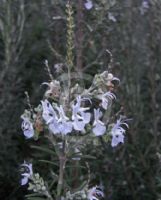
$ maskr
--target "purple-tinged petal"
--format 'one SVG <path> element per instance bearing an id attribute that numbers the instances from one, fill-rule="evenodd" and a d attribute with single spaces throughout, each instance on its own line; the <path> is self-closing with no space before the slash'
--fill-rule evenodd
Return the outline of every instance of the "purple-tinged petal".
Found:
<path id="1" fill-rule="evenodd" d="M 86 3 L 84 3 L 85 8 L 88 10 L 92 9 L 93 5 L 93 2 L 90 0 L 86 0 Z"/>
<path id="2" fill-rule="evenodd" d="M 95 127 L 93 129 L 93 133 L 97 136 L 103 135 L 106 131 L 106 127 L 105 126 L 100 124 L 101 123 L 97 123 Z"/>
<path id="3" fill-rule="evenodd" d="M 22 186 L 27 184 L 28 182 L 28 177 L 23 177 L 21 180 L 21 184 Z"/>

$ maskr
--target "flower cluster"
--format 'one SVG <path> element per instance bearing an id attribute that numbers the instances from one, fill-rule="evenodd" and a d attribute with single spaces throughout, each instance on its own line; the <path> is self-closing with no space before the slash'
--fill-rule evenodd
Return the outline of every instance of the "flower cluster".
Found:
<path id="1" fill-rule="evenodd" d="M 73 50 L 74 44 L 73 38 L 74 34 L 74 20 L 72 16 L 73 12 L 72 7 L 69 0 L 66 7 L 67 17 L 67 49 L 66 62 L 61 64 L 55 65 L 55 71 L 57 74 L 57 80 L 55 80 L 52 74 L 46 59 L 45 64 L 51 81 L 42 83 L 43 86 L 48 86 L 41 101 L 37 108 L 33 108 L 30 104 L 30 100 L 27 95 L 27 101 L 29 106 L 29 110 L 25 110 L 24 114 L 21 116 L 22 120 L 22 127 L 23 133 L 26 139 L 32 138 L 37 139 L 41 136 L 45 135 L 45 139 L 51 144 L 45 148 L 36 146 L 34 148 L 43 152 L 49 153 L 48 160 L 41 160 L 41 161 L 49 164 L 53 164 L 53 155 L 56 155 L 56 165 L 58 168 L 55 167 L 56 173 L 51 170 L 49 171 L 52 177 L 52 180 L 44 181 L 38 173 L 34 174 L 32 168 L 32 164 L 28 164 L 25 162 L 20 166 L 24 168 L 24 170 L 22 174 L 21 185 L 25 185 L 29 183 L 28 189 L 36 193 L 32 197 L 46 197 L 51 200 L 77 200 L 81 199 L 96 200 L 104 199 L 104 193 L 101 187 L 97 186 L 89 189 L 90 175 L 90 167 L 87 161 L 85 162 L 88 175 L 88 180 L 83 180 L 83 182 L 78 189 L 70 187 L 70 185 L 76 185 L 73 178 L 70 178 L 70 181 L 66 180 L 66 166 L 70 166 L 71 163 L 76 163 L 80 160 L 91 155 L 85 155 L 81 150 L 87 146 L 89 142 L 95 144 L 95 141 L 100 141 L 97 138 L 101 137 L 101 139 L 110 138 L 112 147 L 116 147 L 119 143 L 124 143 L 125 128 L 128 127 L 125 118 L 121 117 L 113 124 L 115 117 L 110 117 L 110 115 L 113 103 L 116 99 L 115 91 L 120 83 L 120 80 L 111 73 L 107 71 L 95 75 L 89 88 L 84 88 L 78 83 L 84 79 L 82 75 L 78 82 L 77 77 L 73 76 L 71 69 L 74 68 Z M 92 0 L 84 0 L 84 6 L 87 10 L 91 10 L 95 6 Z M 115 21 L 114 17 L 109 15 L 110 20 Z M 41 145 L 46 146 L 46 142 Z M 110 55 L 111 58 L 111 53 L 107 51 Z M 76 137 L 80 135 L 83 137 Z M 110 62 L 112 64 L 112 58 Z"/>
<path id="2" fill-rule="evenodd" d="M 78 132 L 87 133 L 87 125 L 91 128 L 91 132 L 96 136 L 100 136 L 108 133 L 108 120 L 103 119 L 105 114 L 107 110 L 111 108 L 112 102 L 117 98 L 113 92 L 114 86 L 119 83 L 119 79 L 114 76 L 106 71 L 101 74 L 96 75 L 90 88 L 85 90 L 75 98 L 74 97 L 67 107 L 64 100 L 61 105 L 58 101 L 53 101 L 53 98 L 51 103 L 51 98 L 46 98 L 40 102 L 42 104 L 38 106 L 41 107 L 41 111 L 39 113 L 41 120 L 45 122 L 50 132 L 55 135 L 66 135 L 72 133 Z M 115 124 L 114 124 L 110 134 L 112 137 L 111 145 L 114 147 L 120 143 L 124 143 L 124 136 L 125 130 L 121 125 L 129 126 L 119 118 Z M 26 138 L 30 138 L 34 136 L 34 132 L 35 122 L 31 118 L 31 113 L 28 119 L 26 115 L 22 115 L 23 122 L 22 123 L 22 129 Z M 55 93 L 55 91 L 60 91 L 61 89 L 59 81 L 54 80 L 53 82 L 47 83 L 49 89 L 45 92 L 45 98 L 47 94 L 51 97 L 53 97 L 53 92 L 55 95 L 55 97 L 60 98 L 64 99 L 65 94 Z M 95 106 L 92 110 L 94 98 L 98 101 L 98 106 Z M 37 114 L 32 117 L 36 119 Z M 110 90 L 112 86 L 112 91 Z M 88 106 L 85 105 L 88 104 Z"/>
<path id="3" fill-rule="evenodd" d="M 79 161 L 83 156 L 81 150 L 88 142 L 87 138 L 89 135 L 89 141 L 95 137 L 110 138 L 112 147 L 115 147 L 121 143 L 124 143 L 125 133 L 128 126 L 127 121 L 124 116 L 120 116 L 116 121 L 116 123 L 112 122 L 114 118 L 110 117 L 111 110 L 113 103 L 116 99 L 115 91 L 119 84 L 120 80 L 107 71 L 100 74 L 96 74 L 90 87 L 86 89 L 82 89 L 77 82 L 72 88 L 66 88 L 61 81 L 52 79 L 49 83 L 43 83 L 43 85 L 47 85 L 47 89 L 45 92 L 43 99 L 36 109 L 30 105 L 30 110 L 25 110 L 24 114 L 21 116 L 22 120 L 22 129 L 26 139 L 33 138 L 39 139 L 38 138 L 40 134 L 48 134 L 48 138 L 54 146 L 57 155 L 59 159 L 60 169 L 64 170 L 69 157 L 73 161 Z M 25 163 L 21 165 L 26 169 L 22 174 L 21 185 L 25 185 L 29 182 L 28 190 L 31 190 L 39 194 L 44 195 L 50 199 L 52 195 L 42 178 L 38 174 L 34 174 L 32 170 L 32 164 Z M 87 183 L 83 189 L 73 193 L 69 190 L 61 197 L 69 200 L 78 199 L 98 200 L 103 198 L 104 194 L 100 187 L 94 187 L 88 190 L 88 185 Z M 58 176 L 57 195 L 60 196 L 63 189 L 62 183 L 63 181 L 62 176 Z M 74 137 L 79 135 L 86 137 Z"/>
<path id="4" fill-rule="evenodd" d="M 23 186 L 29 183 L 28 191 L 29 190 L 31 190 L 35 192 L 46 196 L 46 197 L 50 197 L 50 195 L 48 191 L 44 181 L 40 176 L 38 173 L 33 173 L 32 165 L 31 163 L 27 163 L 25 160 L 23 164 L 21 164 L 21 170 L 20 168 L 22 178 L 21 179 L 21 185 Z"/>

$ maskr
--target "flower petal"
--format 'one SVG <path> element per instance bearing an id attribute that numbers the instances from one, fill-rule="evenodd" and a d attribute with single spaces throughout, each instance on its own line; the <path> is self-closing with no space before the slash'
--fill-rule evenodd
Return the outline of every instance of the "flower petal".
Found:
<path id="1" fill-rule="evenodd" d="M 105 133 L 106 129 L 107 128 L 103 125 L 99 123 L 97 123 L 93 129 L 93 133 L 97 136 L 103 135 Z"/>
<path id="2" fill-rule="evenodd" d="M 83 121 L 79 121 L 76 119 L 73 123 L 74 129 L 78 131 L 84 131 L 85 123 Z"/>
<path id="3" fill-rule="evenodd" d="M 42 116 L 45 121 L 48 125 L 50 123 L 55 119 L 57 119 L 57 115 L 55 111 L 52 106 L 48 100 L 44 100 L 46 101 L 41 101 L 43 109 L 43 113 Z"/>
<path id="4" fill-rule="evenodd" d="M 57 122 L 55 121 L 51 123 L 50 122 L 49 127 L 50 131 L 54 134 L 56 134 L 60 133 L 59 127 Z"/>
<path id="5" fill-rule="evenodd" d="M 68 133 L 70 133 L 72 130 L 72 126 L 73 128 L 72 123 L 73 122 L 64 122 L 59 124 L 59 129 L 62 134 L 65 135 Z"/>
<path id="6" fill-rule="evenodd" d="M 116 147 L 119 143 L 124 143 L 124 135 L 122 134 L 118 135 L 113 135 L 111 145 L 112 147 Z"/>
<path id="7" fill-rule="evenodd" d="M 108 103 L 106 99 L 102 99 L 102 105 L 103 109 L 107 110 Z"/>
<path id="8" fill-rule="evenodd" d="M 21 127 L 26 138 L 28 139 L 34 136 L 34 131 L 32 123 L 30 122 L 28 118 L 23 118 L 23 121 Z"/>
<path id="9" fill-rule="evenodd" d="M 32 129 L 30 130 L 26 130 L 23 132 L 26 138 L 27 139 L 32 138 L 34 135 L 34 130 Z"/>
<path id="10" fill-rule="evenodd" d="M 27 184 L 28 182 L 28 177 L 23 177 L 21 180 L 21 184 L 22 186 Z"/>
<path id="11" fill-rule="evenodd" d="M 84 3 L 86 9 L 89 10 L 93 7 L 93 4 L 91 0 L 87 0 L 86 3 Z"/>
<path id="12" fill-rule="evenodd" d="M 91 116 L 91 114 L 89 113 L 82 113 L 82 117 L 85 124 L 86 122 L 86 124 L 90 122 Z"/>

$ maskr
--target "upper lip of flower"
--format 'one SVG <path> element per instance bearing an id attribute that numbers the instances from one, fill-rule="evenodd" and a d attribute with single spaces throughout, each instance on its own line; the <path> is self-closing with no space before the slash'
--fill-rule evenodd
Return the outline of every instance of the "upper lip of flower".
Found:
<path id="1" fill-rule="evenodd" d="M 23 178 L 21 180 L 21 185 L 23 185 L 27 184 L 27 183 L 29 179 L 33 174 L 32 165 L 31 163 L 28 164 L 24 161 L 23 165 L 22 163 L 21 166 L 22 167 L 26 168 L 27 172 L 21 174 Z"/>
<path id="2" fill-rule="evenodd" d="M 101 192 L 100 188 L 99 190 L 97 186 L 93 187 L 92 188 L 88 190 L 88 199 L 91 200 L 99 200 L 99 198 L 100 197 L 104 197 L 104 194 L 102 190 Z M 96 196 L 100 196 L 98 197 Z"/>
<path id="3" fill-rule="evenodd" d="M 47 124 L 51 123 L 53 121 L 58 120 L 57 114 L 56 113 L 52 106 L 49 102 L 48 100 L 44 100 L 46 101 L 41 101 L 43 109 L 43 114 L 42 115 Z"/>
<path id="4" fill-rule="evenodd" d="M 98 122 L 99 123 L 102 125 L 104 125 L 104 124 L 100 119 L 102 115 L 102 112 L 101 114 L 100 109 L 94 109 L 94 117 L 95 117 L 93 125 L 95 126 Z"/>
<path id="5" fill-rule="evenodd" d="M 119 129 L 120 131 L 125 132 L 125 129 L 121 127 L 123 125 L 127 127 L 128 129 L 129 125 L 125 122 L 128 120 L 122 120 L 120 117 L 120 120 L 119 118 L 114 126 L 113 125 L 112 132 L 115 132 L 115 130 Z"/>
<path id="6" fill-rule="evenodd" d="M 84 120 L 84 117 L 83 117 L 85 113 L 85 111 L 89 110 L 89 107 L 83 108 L 85 107 L 81 107 L 81 102 L 82 100 L 80 96 L 78 96 L 77 99 L 77 103 L 74 105 L 72 105 L 73 110 L 72 119 L 73 121 L 76 117 L 79 121 L 80 118 L 80 120 Z"/>
<path id="7" fill-rule="evenodd" d="M 32 124 L 28 118 L 26 117 L 22 117 L 24 116 L 20 117 L 23 119 L 22 126 L 23 131 L 24 130 L 28 130 L 32 128 Z"/>
<path id="8" fill-rule="evenodd" d="M 88 108 L 90 107 L 83 108 L 85 107 L 81 107 L 81 102 L 85 99 L 81 99 L 80 95 L 79 97 L 78 95 L 76 104 L 73 104 L 72 107 L 73 113 L 72 111 L 72 116 L 73 124 L 75 128 L 81 130 L 79 131 L 84 131 L 85 124 L 89 123 L 91 116 L 92 115 L 88 112 L 84 112 L 90 109 Z M 78 128 L 77 124 L 78 125 L 79 122 L 79 128 Z"/>
<path id="9" fill-rule="evenodd" d="M 102 107 L 106 110 L 108 106 L 110 106 L 112 102 L 113 99 L 117 99 L 116 98 L 115 94 L 109 91 L 108 92 L 100 94 L 97 95 L 97 98 L 101 100 L 102 100 Z"/>
<path id="10" fill-rule="evenodd" d="M 121 126 L 123 125 L 127 127 L 127 128 L 129 127 L 127 123 L 125 122 L 128 120 L 125 120 L 120 117 L 120 119 L 118 119 L 116 123 L 113 127 L 111 131 L 112 138 L 112 142 L 111 144 L 113 147 L 118 145 L 119 143 L 123 143 L 124 141 L 124 134 L 126 130 L 124 130 L 126 129 Z"/>
<path id="11" fill-rule="evenodd" d="M 98 109 L 94 109 L 94 118 L 93 127 L 94 125 L 93 129 L 93 133 L 97 136 L 103 135 L 106 131 L 106 126 L 105 125 L 100 119 L 102 115 L 102 111 L 101 113 L 99 107 Z"/>
<path id="12" fill-rule="evenodd" d="M 21 117 L 23 120 L 21 127 L 23 131 L 26 138 L 28 139 L 32 137 L 33 137 L 34 133 L 34 130 L 33 125 L 29 119 L 29 118 L 23 116 Z"/>
<path id="13" fill-rule="evenodd" d="M 69 120 L 70 119 L 66 116 L 62 106 L 61 104 L 60 107 L 56 106 L 57 111 L 58 109 L 59 115 L 58 123 L 61 122 L 65 122 Z"/>
<path id="14" fill-rule="evenodd" d="M 27 164 L 24 160 L 24 163 L 20 165 L 23 167 L 25 167 L 29 170 L 28 174 L 27 172 L 25 173 L 20 174 L 23 176 L 27 176 L 28 177 L 32 175 L 33 174 L 32 165 L 31 163 Z"/>

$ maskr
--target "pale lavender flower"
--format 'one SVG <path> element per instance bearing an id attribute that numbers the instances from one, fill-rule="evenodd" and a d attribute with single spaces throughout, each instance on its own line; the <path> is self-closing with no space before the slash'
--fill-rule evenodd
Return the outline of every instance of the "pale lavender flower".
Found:
<path id="1" fill-rule="evenodd" d="M 51 122 L 48 126 L 49 126 L 49 130 L 54 134 L 56 134 L 60 133 L 59 127 L 57 121 L 55 121 Z"/>
<path id="2" fill-rule="evenodd" d="M 46 123 L 47 124 L 48 124 L 55 120 L 58 120 L 57 114 L 56 113 L 49 101 L 45 99 L 45 101 L 41 101 L 43 110 L 42 116 Z"/>
<path id="3" fill-rule="evenodd" d="M 72 105 L 73 112 L 72 113 L 73 126 L 75 130 L 82 131 L 84 132 L 86 130 L 84 129 L 86 124 L 90 122 L 91 114 L 88 112 L 84 112 L 90 109 L 89 108 L 85 108 L 81 107 L 81 102 L 84 100 L 80 98 L 82 97 L 78 96 L 80 97 L 77 97 L 77 103 Z"/>
<path id="4" fill-rule="evenodd" d="M 100 112 L 100 109 L 94 109 L 94 120 L 93 127 L 94 125 L 93 132 L 96 136 L 104 135 L 102 134 L 104 134 L 106 130 L 106 126 L 105 125 L 100 119 L 102 116 L 102 112 Z"/>
<path id="5" fill-rule="evenodd" d="M 113 93 L 109 91 L 110 92 L 107 92 L 103 94 L 100 94 L 96 97 L 102 101 L 101 105 L 103 109 L 107 110 L 108 106 L 111 106 L 113 98 L 114 99 L 116 99 L 116 97 Z"/>
<path id="6" fill-rule="evenodd" d="M 47 124 L 49 125 L 49 128 L 53 134 L 55 134 L 59 133 L 58 120 L 57 114 L 52 106 L 49 102 L 48 100 L 44 100 L 46 101 L 41 101 L 43 109 L 43 113 L 42 116 L 46 123 Z"/>
<path id="7" fill-rule="evenodd" d="M 68 120 L 70 119 L 66 116 L 64 111 L 62 105 L 60 107 L 56 107 L 57 111 L 58 109 L 59 115 L 58 124 L 58 128 L 61 134 L 62 133 L 63 135 L 67 135 L 66 134 L 71 132 L 72 130 L 72 122 Z"/>
<path id="8" fill-rule="evenodd" d="M 34 136 L 34 131 L 33 126 L 29 119 L 25 117 L 22 116 L 21 119 L 22 117 L 23 121 L 21 127 L 26 138 L 28 139 Z"/>
<path id="9" fill-rule="evenodd" d="M 143 0 L 141 5 L 140 10 L 141 15 L 144 15 L 147 11 L 149 8 L 149 1 L 147 0 Z"/>
<path id="10" fill-rule="evenodd" d="M 84 4 L 85 8 L 88 10 L 92 9 L 93 5 L 93 2 L 90 0 L 86 0 L 86 2 Z"/>
<path id="11" fill-rule="evenodd" d="M 125 125 L 127 128 L 128 126 L 128 124 L 123 121 L 121 121 L 121 118 L 120 118 L 113 127 L 111 131 L 112 137 L 111 145 L 112 147 L 116 147 L 119 143 L 124 143 L 124 137 L 125 129 L 120 126 Z"/>
<path id="12" fill-rule="evenodd" d="M 101 188 L 96 186 L 94 187 L 92 187 L 92 188 L 88 190 L 88 192 L 87 196 L 88 200 L 99 200 L 99 199 L 104 197 L 104 194 Z"/>
<path id="13" fill-rule="evenodd" d="M 32 164 L 30 163 L 31 164 L 27 164 L 24 160 L 24 163 L 20 166 L 23 167 L 26 172 L 22 173 L 21 176 L 22 174 L 21 185 L 26 185 L 28 182 L 29 178 L 33 175 Z"/>

